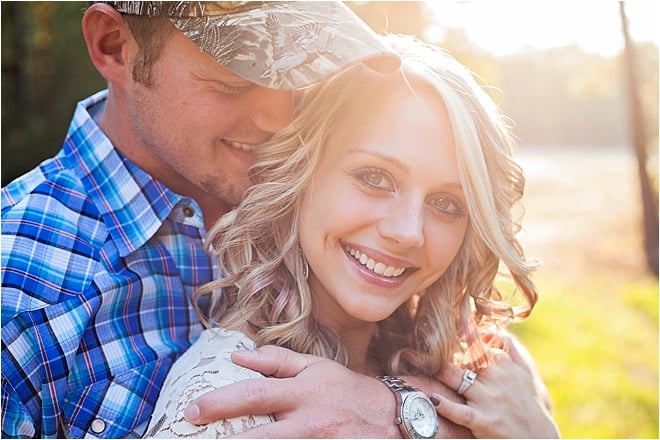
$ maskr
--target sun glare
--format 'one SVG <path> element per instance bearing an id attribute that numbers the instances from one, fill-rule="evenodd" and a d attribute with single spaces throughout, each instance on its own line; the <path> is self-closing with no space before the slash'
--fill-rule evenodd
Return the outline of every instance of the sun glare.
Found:
<path id="1" fill-rule="evenodd" d="M 623 38 L 621 34 L 618 1 L 612 0 L 539 1 L 517 0 L 477 1 L 446 1 L 428 0 L 427 4 L 434 12 L 439 27 L 435 31 L 448 27 L 456 27 L 464 29 L 474 43 L 497 55 L 505 55 L 528 49 L 541 49 L 576 44 L 587 51 L 609 56 L 614 55 L 622 50 Z M 632 37 L 639 41 L 652 41 L 658 46 L 659 32 L 660 2 L 652 0 L 630 0 L 625 2 Z"/>

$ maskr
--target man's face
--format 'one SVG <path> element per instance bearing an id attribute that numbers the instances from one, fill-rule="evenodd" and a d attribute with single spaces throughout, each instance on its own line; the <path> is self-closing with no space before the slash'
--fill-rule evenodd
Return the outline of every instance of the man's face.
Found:
<path id="1" fill-rule="evenodd" d="M 227 207 L 238 204 L 250 183 L 246 173 L 253 162 L 253 149 L 270 138 L 272 134 L 289 123 L 293 109 L 293 92 L 271 90 L 256 85 L 232 73 L 203 52 L 181 33 L 176 32 L 166 44 L 160 59 L 153 66 L 153 85 L 148 87 L 134 81 L 125 90 L 129 131 L 120 135 L 119 147 L 150 173 L 178 193 L 193 197 L 205 207 L 216 203 Z"/>

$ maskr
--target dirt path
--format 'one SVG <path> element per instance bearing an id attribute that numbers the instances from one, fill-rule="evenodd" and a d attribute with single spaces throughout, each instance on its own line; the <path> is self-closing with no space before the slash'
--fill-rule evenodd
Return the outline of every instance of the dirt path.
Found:
<path id="1" fill-rule="evenodd" d="M 623 149 L 573 148 L 555 149 L 521 148 L 516 154 L 527 175 L 527 188 L 524 200 L 525 207 L 524 232 L 521 239 L 528 254 L 539 257 L 544 263 L 539 273 L 548 271 L 603 270 L 618 270 L 629 271 L 633 275 L 644 270 L 644 259 L 642 247 L 641 205 L 637 180 L 635 159 L 631 153 Z"/>

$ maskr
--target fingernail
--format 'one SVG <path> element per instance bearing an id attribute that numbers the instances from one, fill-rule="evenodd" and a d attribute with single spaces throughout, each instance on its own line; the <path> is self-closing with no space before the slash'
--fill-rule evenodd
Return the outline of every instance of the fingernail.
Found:
<path id="1" fill-rule="evenodd" d="M 429 397 L 434 406 L 439 406 L 440 404 L 441 403 L 439 398 L 435 394 L 431 394 Z"/>
<path id="2" fill-rule="evenodd" d="M 243 357 L 254 357 L 257 355 L 257 351 L 255 350 L 251 350 L 246 349 L 242 350 L 238 350 L 234 352 L 236 354 Z"/>
<path id="3" fill-rule="evenodd" d="M 199 406 L 195 403 L 190 403 L 187 407 L 184 412 L 185 417 L 192 423 L 196 422 L 199 418 L 200 414 L 200 410 Z"/>

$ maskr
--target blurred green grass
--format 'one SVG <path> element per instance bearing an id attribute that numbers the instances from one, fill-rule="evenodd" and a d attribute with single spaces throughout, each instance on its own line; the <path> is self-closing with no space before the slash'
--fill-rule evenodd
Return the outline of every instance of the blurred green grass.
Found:
<path id="1" fill-rule="evenodd" d="M 559 152 L 540 150 L 523 157 L 523 166 L 528 165 L 528 185 L 526 195 L 526 234 L 522 241 L 530 255 L 540 257 L 543 263 L 534 278 L 539 291 L 539 300 L 529 320 L 512 328 L 531 352 L 552 397 L 554 414 L 563 438 L 658 438 L 658 346 L 658 279 L 646 271 L 642 250 L 641 213 L 634 161 L 625 151 L 609 152 L 596 149 L 592 151 L 563 150 Z"/>
<path id="2" fill-rule="evenodd" d="M 658 294 L 657 279 L 650 277 L 622 287 L 615 282 L 608 286 L 604 279 L 565 284 L 550 280 L 537 280 L 544 294 L 529 322 L 514 327 L 514 331 L 533 354 L 542 376 L 548 387 L 553 401 L 553 411 L 563 438 L 658 438 Z"/>

